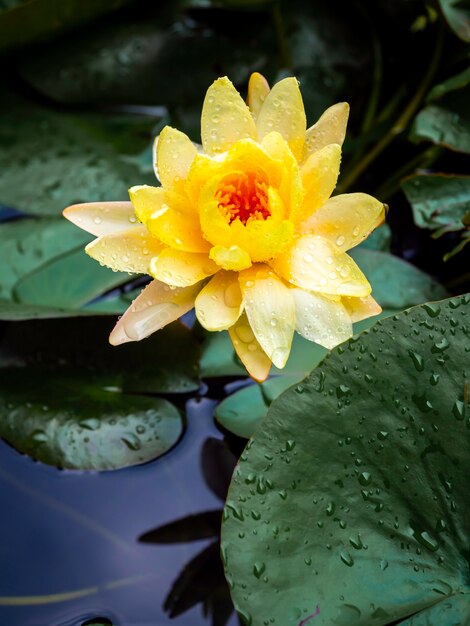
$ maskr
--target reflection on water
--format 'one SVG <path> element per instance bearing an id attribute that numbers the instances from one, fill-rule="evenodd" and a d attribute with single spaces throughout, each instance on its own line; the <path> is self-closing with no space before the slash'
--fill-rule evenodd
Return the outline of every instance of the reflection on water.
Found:
<path id="1" fill-rule="evenodd" d="M 171 619 L 165 612 L 163 606 L 185 566 L 212 543 L 210 538 L 170 543 L 139 543 L 138 538 L 151 529 L 166 526 L 187 516 L 221 508 L 221 499 L 230 462 L 218 477 L 208 467 L 212 461 L 201 464 L 201 458 L 208 459 L 207 445 L 218 447 L 211 438 L 222 439 L 212 421 L 213 401 L 205 398 L 196 398 L 187 403 L 187 430 L 181 442 L 167 456 L 148 464 L 119 471 L 102 473 L 61 471 L 32 461 L 0 441 L 0 495 L 3 506 L 0 518 L 0 626 L 79 626 L 93 617 L 107 618 L 116 626 L 197 626 L 210 624 L 200 604 Z M 233 612 L 228 626 L 235 626 L 238 622 Z"/>

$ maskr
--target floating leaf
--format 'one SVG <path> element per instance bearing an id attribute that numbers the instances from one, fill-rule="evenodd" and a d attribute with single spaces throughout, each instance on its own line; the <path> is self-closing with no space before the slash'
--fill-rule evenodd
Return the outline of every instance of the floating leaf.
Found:
<path id="1" fill-rule="evenodd" d="M 116 286 L 129 281 L 129 275 L 122 272 L 113 272 L 97 263 L 87 255 L 82 248 L 55 259 L 32 272 L 23 278 L 14 287 L 14 297 L 20 302 L 32 305 L 46 305 L 50 307 L 78 308 Z"/>
<path id="2" fill-rule="evenodd" d="M 437 238 L 447 232 L 467 230 L 462 234 L 463 239 L 454 250 L 446 255 L 445 260 L 460 251 L 468 241 L 470 235 L 469 226 L 465 224 L 465 220 L 470 211 L 470 177 L 437 174 L 433 175 L 422 175 L 409 178 L 402 182 L 402 187 L 413 210 L 414 222 L 420 227 L 434 230 L 433 237 Z"/>
<path id="3" fill-rule="evenodd" d="M 412 206 L 414 219 L 417 226 L 438 231 L 433 235 L 437 237 L 446 232 L 464 229 L 463 218 L 470 210 L 470 177 L 438 174 L 413 176 L 403 181 L 402 186 L 408 200 Z"/>
<path id="4" fill-rule="evenodd" d="M 451 29 L 463 40 L 470 43 L 470 4 L 469 0 L 438 0 L 439 5 Z"/>
<path id="5" fill-rule="evenodd" d="M 20 368 L 2 368 L 0 380 L 0 435 L 17 449 L 42 462 L 62 468 L 103 470 L 116 469 L 149 461 L 159 457 L 174 445 L 182 434 L 182 419 L 176 408 L 165 399 L 123 394 L 119 388 L 108 386 L 107 376 L 101 380 L 96 376 L 91 377 L 85 373 L 71 370 L 49 371 L 42 369 L 28 368 L 25 372 Z"/>
<path id="6" fill-rule="evenodd" d="M 374 297 L 384 309 L 400 311 L 410 306 L 432 300 L 440 299 L 448 295 L 445 289 L 426 273 L 394 255 L 383 252 L 361 248 L 357 248 L 349 252 L 367 277 L 372 286 L 372 293 Z"/>
<path id="7" fill-rule="evenodd" d="M 73 310 L 32 305 L 23 304 L 8 300 L 4 300 L 0 299 L 0 320 L 7 321 L 21 321 L 33 319 L 53 318 L 88 315 L 96 315 L 96 311 L 78 310 Z"/>
<path id="8" fill-rule="evenodd" d="M 21 278 L 54 259 L 72 250 L 82 249 L 85 244 L 90 240 L 90 236 L 62 219 L 40 218 L 38 219 L 21 219 L 2 224 L 0 228 L 0 298 L 7 300 L 13 298 L 13 288 Z"/>
<path id="9" fill-rule="evenodd" d="M 298 389 L 292 387 L 274 402 L 265 420 L 242 455 L 234 475 L 225 508 L 222 536 L 222 553 L 234 603 L 247 624 L 258 626 L 268 623 L 297 626 L 310 623 L 356 626 L 383 626 L 408 617 L 407 626 L 439 626 L 469 622 L 470 592 L 467 581 L 470 508 L 467 493 L 470 433 L 468 426 L 469 382 L 470 295 L 438 302 L 428 303 L 380 321 L 372 329 L 334 349 Z"/>
<path id="10" fill-rule="evenodd" d="M 240 437 L 247 438 L 252 436 L 258 425 L 265 416 L 273 400 L 289 387 L 299 381 L 303 377 L 289 376 L 275 376 L 262 383 L 250 385 L 228 396 L 216 407 L 215 416 L 218 422 L 229 431 Z M 313 360 L 311 369 L 318 364 Z"/>
<path id="11" fill-rule="evenodd" d="M 433 104 L 428 105 L 416 116 L 411 133 L 412 138 L 424 139 L 459 152 L 470 153 L 470 87 L 453 92 L 439 101 L 439 105 Z"/>
<path id="12" fill-rule="evenodd" d="M 14 113 L 8 112 L 2 115 L 0 123 L 0 143 L 6 148 L 0 155 L 0 202 L 30 214 L 43 215 L 59 215 L 66 206 L 80 202 L 122 200 L 128 199 L 128 188 L 138 180 L 141 184 L 155 184 L 155 177 L 151 168 L 151 155 L 145 169 L 138 161 L 139 154 L 150 145 L 157 130 L 153 130 L 159 119 L 154 117 L 133 116 L 129 115 L 111 116 L 60 114 L 29 106 Z"/>

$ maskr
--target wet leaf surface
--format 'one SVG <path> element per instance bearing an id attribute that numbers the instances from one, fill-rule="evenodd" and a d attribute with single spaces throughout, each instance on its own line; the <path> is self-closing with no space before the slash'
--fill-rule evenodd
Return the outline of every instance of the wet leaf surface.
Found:
<path id="1" fill-rule="evenodd" d="M 79 371 L 67 370 L 58 371 L 30 368 L 22 372 L 17 368 L 2 368 L 0 384 L 0 435 L 18 450 L 44 463 L 61 468 L 88 470 L 105 470 L 116 469 L 151 461 L 166 452 L 177 442 L 183 431 L 182 419 L 177 409 L 168 400 L 125 394 L 118 388 L 107 385 L 107 378 L 89 377 Z"/>
<path id="2" fill-rule="evenodd" d="M 467 487 L 469 467 L 469 335 L 470 295 L 426 304 L 380 321 L 370 330 L 334 349 L 318 368 L 299 385 L 288 390 L 274 402 L 261 428 L 246 448 L 235 471 L 224 513 L 222 553 L 234 603 L 247 622 L 255 626 L 270 622 L 298 626 L 307 622 L 356 626 L 382 626 L 418 613 L 403 623 L 411 625 L 446 626 L 469 621 L 468 550 L 469 517 Z"/>

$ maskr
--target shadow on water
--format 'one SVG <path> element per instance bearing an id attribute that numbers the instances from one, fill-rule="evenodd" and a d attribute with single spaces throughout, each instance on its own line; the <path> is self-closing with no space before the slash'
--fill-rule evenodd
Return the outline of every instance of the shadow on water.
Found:
<path id="1" fill-rule="evenodd" d="M 148 464 L 112 472 L 76 472 L 59 470 L 33 461 L 0 441 L 0 493 L 4 507 L 0 519 L 0 626 L 79 626 L 98 623 L 120 626 L 164 626 L 170 624 L 188 626 L 238 624 L 223 575 L 218 546 L 222 505 L 236 457 L 222 440 L 222 435 L 215 427 L 212 416 L 215 401 L 198 397 L 187 402 L 187 429 L 180 443 L 164 457 Z"/>

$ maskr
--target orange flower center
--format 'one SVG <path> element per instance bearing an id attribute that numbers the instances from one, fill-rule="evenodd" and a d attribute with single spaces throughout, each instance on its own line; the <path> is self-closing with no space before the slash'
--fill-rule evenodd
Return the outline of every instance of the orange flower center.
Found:
<path id="1" fill-rule="evenodd" d="M 249 219 L 260 220 L 266 220 L 270 215 L 267 190 L 268 188 L 267 182 L 258 174 L 251 172 L 237 172 L 225 176 L 218 186 L 215 196 L 218 202 L 219 209 L 226 218 L 229 224 L 238 219 L 241 223 L 245 225 Z"/>

